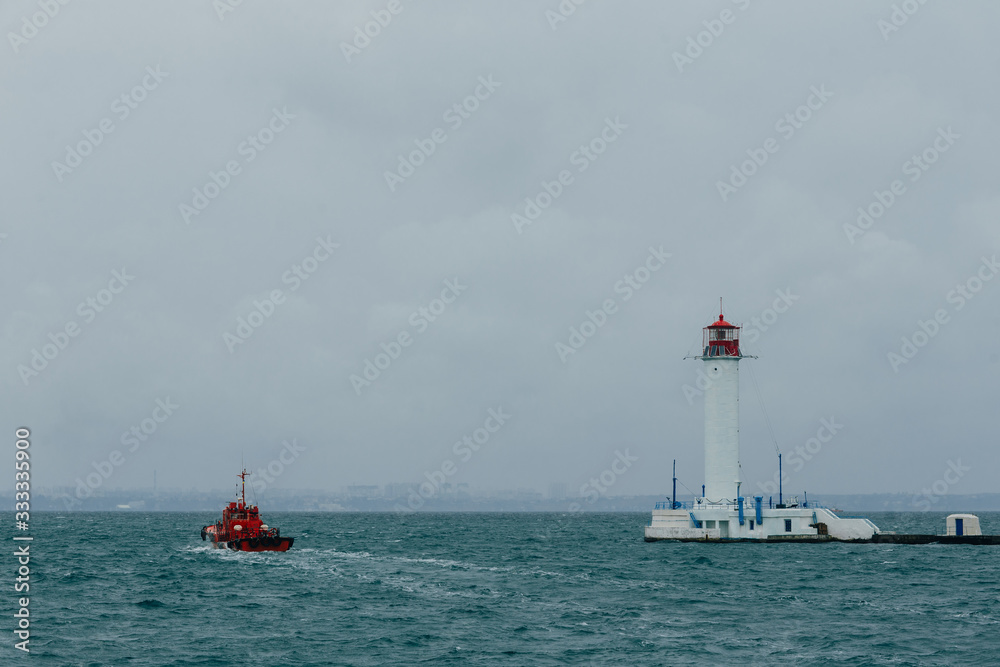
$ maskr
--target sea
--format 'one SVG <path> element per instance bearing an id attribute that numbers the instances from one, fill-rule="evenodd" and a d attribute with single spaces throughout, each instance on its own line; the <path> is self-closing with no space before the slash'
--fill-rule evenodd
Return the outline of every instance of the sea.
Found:
<path id="1" fill-rule="evenodd" d="M 288 553 L 237 553 L 212 548 L 200 538 L 201 526 L 214 522 L 217 513 L 52 513 L 32 513 L 29 592 L 14 593 L 18 559 L 7 554 L 0 575 L 6 578 L 0 664 L 77 666 L 356 665 L 1000 665 L 1000 546 L 856 544 L 645 543 L 642 536 L 650 513 L 265 513 L 266 520 L 296 541 Z M 868 513 L 884 531 L 944 533 L 945 513 Z M 30 597 L 30 655 L 14 648 L 18 597 Z M 1000 513 L 979 513 L 984 533 L 1000 533 Z"/>

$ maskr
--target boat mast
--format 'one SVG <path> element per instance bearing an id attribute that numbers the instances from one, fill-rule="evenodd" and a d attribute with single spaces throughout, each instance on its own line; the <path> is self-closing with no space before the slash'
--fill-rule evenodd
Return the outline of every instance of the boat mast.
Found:
<path id="1" fill-rule="evenodd" d="M 241 478 L 242 483 L 241 496 L 241 504 L 246 508 L 245 497 L 245 477 L 253 473 L 248 473 L 244 467 L 242 472 L 237 476 Z"/>

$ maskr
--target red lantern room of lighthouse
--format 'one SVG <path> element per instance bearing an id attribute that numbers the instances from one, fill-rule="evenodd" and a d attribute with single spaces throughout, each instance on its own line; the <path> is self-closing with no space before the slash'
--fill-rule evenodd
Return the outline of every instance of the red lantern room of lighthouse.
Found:
<path id="1" fill-rule="evenodd" d="M 721 312 L 718 320 L 703 329 L 703 358 L 718 357 L 743 357 L 739 345 L 739 337 L 740 327 L 731 324 L 724 320 L 724 316 Z"/>

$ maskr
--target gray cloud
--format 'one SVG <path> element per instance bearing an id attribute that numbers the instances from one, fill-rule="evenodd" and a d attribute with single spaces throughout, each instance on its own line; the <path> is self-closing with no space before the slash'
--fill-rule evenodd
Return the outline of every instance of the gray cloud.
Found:
<path id="1" fill-rule="evenodd" d="M 686 398 L 682 387 L 695 384 L 698 362 L 686 361 L 724 296 L 727 319 L 750 326 L 786 288 L 800 298 L 746 345 L 760 359 L 743 362 L 742 455 L 746 481 L 772 479 L 775 454 L 746 366 L 752 365 L 782 450 L 805 443 L 832 414 L 844 427 L 788 483 L 817 492 L 911 491 L 932 483 L 955 456 L 972 466 L 955 493 L 995 489 L 992 414 L 999 357 L 989 337 L 998 324 L 1000 281 L 989 281 L 959 309 L 947 296 L 1000 249 L 995 179 L 997 94 L 989 84 L 998 55 L 991 29 L 1000 9 L 986 2 L 923 5 L 892 32 L 893 3 L 582 3 L 566 21 L 549 24 L 558 2 L 452 6 L 407 2 L 349 63 L 341 46 L 389 3 L 242 3 L 220 17 L 210 3 L 68 3 L 23 43 L 16 38 L 41 5 L 19 0 L 0 9 L 7 45 L 0 49 L 4 212 L 1 223 L 0 393 L 7 433 L 30 425 L 37 485 L 69 485 L 122 445 L 119 439 L 167 396 L 181 406 L 115 473 L 115 486 L 149 485 L 155 468 L 162 487 L 227 487 L 242 455 L 253 466 L 267 465 L 291 437 L 308 448 L 278 482 L 285 487 L 420 481 L 451 455 L 454 443 L 483 424 L 488 409 L 502 406 L 514 417 L 453 478 L 477 486 L 581 486 L 627 446 L 642 461 L 615 483 L 614 493 L 667 492 L 671 458 L 689 487 L 702 484 L 702 403 Z M 609 297 L 620 309 L 564 364 L 555 348 Z M 359 397 L 349 379 L 405 329 L 414 339 Z M 511 219 L 565 169 L 574 180 L 520 235 Z M 852 244 L 843 230 L 897 178 L 906 191 Z M 894 369 L 887 357 L 941 308 L 951 318 L 911 359 Z M 285 299 L 231 354 L 223 337 L 277 288 Z M 724 203 L 717 185 L 771 137 L 779 146 Z M 672 256 L 626 303 L 614 286 L 644 263 L 651 245 Z M 456 277 L 468 288 L 420 333 L 409 319 Z M 913 182 L 903 166 L 949 127 L 961 137 Z M 447 135 L 393 192 L 384 176 L 439 128 Z M 240 169 L 189 224 L 178 211 L 231 162 Z M 313 253 L 319 237 L 340 245 L 296 290 L 282 276 Z M 674 59 L 727 8 L 735 18 L 680 72 Z M 609 117 L 628 127 L 581 171 L 571 156 L 599 136 Z M 823 85 L 833 95 L 787 138 L 777 124 Z M 123 269 L 136 277 L 89 321 L 80 307 Z M 23 367 L 73 321 L 80 329 L 36 375 L 22 381 Z M 249 160 L 239 147 L 268 126 L 276 108 L 295 117 Z M 114 125 L 69 174 L 53 169 L 105 120 Z M 482 76 L 500 83 L 456 128 L 447 113 L 477 90 Z M 147 67 L 167 73 L 153 88 Z"/>

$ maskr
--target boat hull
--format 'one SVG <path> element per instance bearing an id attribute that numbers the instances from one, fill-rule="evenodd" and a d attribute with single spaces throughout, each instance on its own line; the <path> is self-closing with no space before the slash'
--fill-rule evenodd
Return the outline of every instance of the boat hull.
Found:
<path id="1" fill-rule="evenodd" d="M 293 544 L 295 538 L 287 537 L 279 537 L 275 538 L 267 537 L 262 538 L 252 538 L 218 542 L 213 540 L 210 542 L 214 548 L 224 548 L 236 551 L 251 552 L 278 551 L 281 552 L 288 551 Z"/>
<path id="2" fill-rule="evenodd" d="M 220 533 L 215 526 L 210 525 L 203 528 L 201 532 L 202 539 L 209 542 L 214 548 L 227 549 L 237 551 L 252 552 L 275 551 L 281 552 L 288 551 L 294 543 L 294 538 L 271 534 L 259 535 L 234 539 L 219 539 L 231 537 L 224 532 Z"/>

